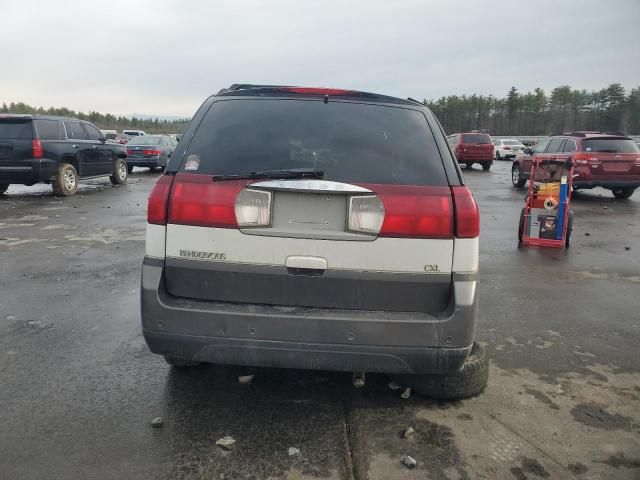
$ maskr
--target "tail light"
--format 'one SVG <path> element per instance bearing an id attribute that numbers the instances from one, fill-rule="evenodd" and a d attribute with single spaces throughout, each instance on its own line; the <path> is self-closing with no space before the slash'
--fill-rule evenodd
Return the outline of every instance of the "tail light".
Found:
<path id="1" fill-rule="evenodd" d="M 143 155 L 158 156 L 161 154 L 160 150 L 150 149 L 146 150 L 143 150 Z"/>
<path id="2" fill-rule="evenodd" d="M 588 164 L 588 157 L 586 153 L 577 153 L 572 156 L 573 161 L 577 164 L 580 165 L 584 165 Z"/>
<path id="3" fill-rule="evenodd" d="M 511 147 L 507 146 L 504 146 L 503 149 L 506 150 L 511 150 Z"/>
<path id="4" fill-rule="evenodd" d="M 573 161 L 578 165 L 589 165 L 595 167 L 600 166 L 601 162 L 598 158 L 591 155 L 583 152 L 579 152 L 572 156 Z"/>
<path id="5" fill-rule="evenodd" d="M 479 212 L 477 204 L 470 190 L 464 186 L 451 187 L 455 212 L 455 236 L 458 238 L 474 238 L 479 236 L 480 229 L 479 218 Z"/>
<path id="6" fill-rule="evenodd" d="M 386 185 L 369 187 L 376 192 L 383 204 L 385 213 L 379 236 L 384 237 L 429 238 L 451 238 L 453 233 L 453 210 L 450 190 L 446 187 L 431 187 L 397 186 Z"/>
<path id="7" fill-rule="evenodd" d="M 178 174 L 175 178 L 172 189 L 168 215 L 167 223 L 200 226 L 224 228 L 238 228 L 238 223 L 236 217 L 236 197 L 249 181 L 245 180 L 235 181 L 214 182 L 211 176 L 198 174 Z M 251 217 L 248 213 L 244 220 Z"/>
<path id="8" fill-rule="evenodd" d="M 169 175 L 164 175 L 159 178 L 152 191 L 148 203 L 148 212 L 147 219 L 148 223 L 162 225 L 166 225 L 167 221 L 167 205 L 171 188 L 173 177 Z"/>
<path id="9" fill-rule="evenodd" d="M 34 139 L 32 142 L 32 154 L 33 158 L 40 159 L 43 157 L 43 150 L 41 141 L 38 139 Z"/>
<path id="10" fill-rule="evenodd" d="M 354 232 L 377 235 L 380 231 L 385 218 L 385 211 L 383 203 L 377 196 L 368 195 L 366 196 L 354 196 L 349 199 L 348 226 L 348 230 Z"/>
<path id="11" fill-rule="evenodd" d="M 271 221 L 271 215 L 272 193 L 268 191 L 257 190 L 246 188 L 239 192 L 235 201 L 235 214 L 237 221 L 238 227 L 257 227 L 270 225 Z"/>
<path id="12" fill-rule="evenodd" d="M 127 155 L 130 156 L 134 154 L 134 153 L 132 149 L 127 149 Z"/>

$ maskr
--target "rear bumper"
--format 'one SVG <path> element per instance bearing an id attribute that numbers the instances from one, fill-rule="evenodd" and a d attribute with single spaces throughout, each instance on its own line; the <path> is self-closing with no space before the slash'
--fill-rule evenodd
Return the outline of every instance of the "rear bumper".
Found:
<path id="1" fill-rule="evenodd" d="M 473 157 L 461 156 L 457 158 L 457 159 L 459 163 L 489 163 L 493 162 L 494 158 L 493 156 L 483 157 Z"/>
<path id="2" fill-rule="evenodd" d="M 603 180 L 605 179 L 581 180 L 575 179 L 573 182 L 574 189 L 578 188 L 587 189 L 597 187 L 601 187 L 609 189 L 626 188 L 635 188 L 640 187 L 640 180 Z"/>
<path id="3" fill-rule="evenodd" d="M 127 162 L 128 166 L 145 167 L 155 167 L 164 166 L 160 158 L 153 158 L 149 159 L 141 158 L 134 158 L 128 157 Z"/>
<path id="4" fill-rule="evenodd" d="M 257 366 L 328 370 L 384 372 L 389 373 L 445 373 L 459 370 L 469 354 L 474 335 L 477 312 L 477 297 L 474 292 L 470 306 L 456 306 L 453 288 L 450 305 L 437 316 L 419 313 L 288 307 L 190 300 L 169 295 L 164 286 L 163 260 L 146 258 L 142 268 L 141 306 L 143 335 L 151 351 L 158 354 L 205 362 Z M 475 281 L 475 276 L 467 275 L 459 279 L 465 281 Z"/>
<path id="5" fill-rule="evenodd" d="M 0 183 L 23 183 L 30 184 L 49 181 L 56 175 L 57 169 L 57 162 L 47 159 L 28 159 L 16 162 L 11 165 L 4 164 L 0 161 Z"/>

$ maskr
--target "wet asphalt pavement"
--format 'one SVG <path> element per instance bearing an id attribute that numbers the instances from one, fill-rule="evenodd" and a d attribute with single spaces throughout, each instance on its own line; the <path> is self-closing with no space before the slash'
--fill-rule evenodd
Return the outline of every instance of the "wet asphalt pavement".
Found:
<path id="1" fill-rule="evenodd" d="M 143 258 L 146 199 L 158 175 L 137 168 L 125 187 L 111 187 L 107 179 L 85 182 L 76 197 L 54 198 L 48 186 L 12 187 L 0 205 L 0 478 L 13 479 L 246 479 L 396 479 L 537 479 L 541 478 L 640 479 L 640 191 L 627 201 L 615 201 L 608 191 L 596 190 L 574 196 L 575 230 L 570 251 L 517 249 L 516 230 L 524 193 L 511 187 L 507 162 L 500 162 L 489 173 L 476 169 L 464 173 L 478 200 L 482 214 L 479 340 L 486 343 L 492 359 L 490 385 L 482 396 L 461 402 L 432 402 L 416 396 L 404 401 L 383 375 L 369 375 L 364 389 L 353 389 L 349 374 L 207 366 L 178 373 L 148 351 L 140 333 L 138 293 L 140 264 Z M 237 441 L 230 453 L 215 446 L 216 440 L 227 434 Z M 399 462 L 403 455 L 412 455 L 419 464 L 411 471 Z M 237 376 L 255 373 L 252 384 L 239 384 Z M 162 415 L 164 427 L 153 430 L 149 422 Z M 416 435 L 407 440 L 400 433 L 411 424 Z M 288 456 L 288 447 L 300 447 L 300 456 Z"/>

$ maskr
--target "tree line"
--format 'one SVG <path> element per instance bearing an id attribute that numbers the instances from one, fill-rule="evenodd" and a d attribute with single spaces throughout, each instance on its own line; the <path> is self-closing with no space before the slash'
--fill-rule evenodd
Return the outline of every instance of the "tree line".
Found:
<path id="1" fill-rule="evenodd" d="M 614 83 L 598 91 L 592 91 L 572 89 L 568 84 L 554 88 L 549 95 L 542 88 L 536 88 L 533 92 L 521 93 L 513 86 L 504 98 L 498 98 L 491 95 L 454 95 L 434 100 L 424 100 L 424 104 L 429 107 L 438 118 L 448 134 L 475 129 L 485 129 L 493 135 L 551 135 L 559 132 L 582 130 L 612 132 L 623 132 L 627 134 L 640 134 L 640 87 L 632 88 L 628 94 L 620 83 Z"/>
<path id="2" fill-rule="evenodd" d="M 12 102 L 8 104 L 4 102 L 0 108 L 0 114 L 4 113 L 23 114 L 41 114 L 71 117 L 77 118 L 91 122 L 99 128 L 104 130 L 109 129 L 116 130 L 120 132 L 124 129 L 128 129 L 143 130 L 147 133 L 181 133 L 186 129 L 189 119 L 170 120 L 152 119 L 147 119 L 132 117 L 116 116 L 108 113 L 104 114 L 93 111 L 86 113 L 80 112 L 76 112 L 67 108 L 59 108 L 51 107 L 46 109 L 42 107 L 36 107 L 20 102 L 16 103 Z"/>
<path id="3" fill-rule="evenodd" d="M 447 133 L 483 129 L 494 135 L 549 135 L 565 131 L 586 130 L 640 134 L 640 87 L 633 88 L 628 93 L 620 83 L 614 83 L 598 91 L 576 90 L 567 85 L 556 87 L 548 95 L 542 88 L 536 88 L 533 92 L 521 93 L 513 86 L 504 98 L 480 95 L 453 95 L 435 100 L 424 100 L 424 104 L 430 108 L 439 119 Z M 87 113 L 73 111 L 67 108 L 53 108 L 34 107 L 21 102 L 2 103 L 0 113 L 35 113 L 75 117 L 90 121 L 101 129 L 140 129 L 150 133 L 183 133 L 190 119 L 170 120 L 133 118 L 91 111 Z"/>

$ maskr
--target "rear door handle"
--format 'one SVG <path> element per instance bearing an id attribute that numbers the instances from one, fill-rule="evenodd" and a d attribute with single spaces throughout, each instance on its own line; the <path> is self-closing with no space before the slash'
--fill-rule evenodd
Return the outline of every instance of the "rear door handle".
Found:
<path id="1" fill-rule="evenodd" d="M 71 146 L 74 148 L 78 148 L 78 145 L 74 144 Z"/>
<path id="2" fill-rule="evenodd" d="M 92 146 L 93 149 L 97 149 L 98 147 L 95 145 Z"/>

